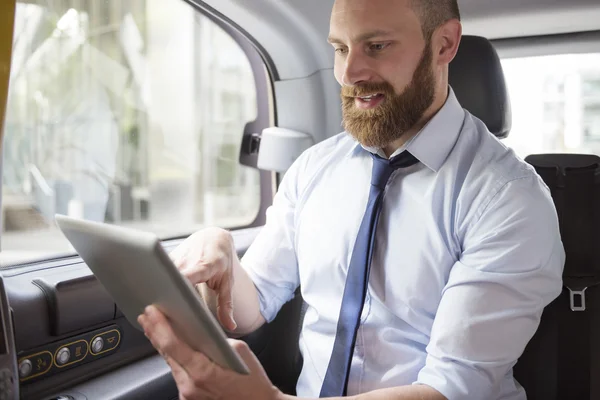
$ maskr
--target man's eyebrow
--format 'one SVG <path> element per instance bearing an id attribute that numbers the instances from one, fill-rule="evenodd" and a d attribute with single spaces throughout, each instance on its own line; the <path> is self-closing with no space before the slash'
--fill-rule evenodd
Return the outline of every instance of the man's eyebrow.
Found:
<path id="1" fill-rule="evenodd" d="M 329 44 L 343 44 L 343 42 L 341 40 L 334 37 L 330 35 L 327 40 Z"/>
<path id="2" fill-rule="evenodd" d="M 378 37 L 383 36 L 389 36 L 392 32 L 381 30 L 376 30 L 374 31 L 366 32 L 354 38 L 353 42 L 361 42 L 371 40 Z M 328 42 L 332 44 L 344 44 L 342 40 L 330 35 L 328 38 Z"/>

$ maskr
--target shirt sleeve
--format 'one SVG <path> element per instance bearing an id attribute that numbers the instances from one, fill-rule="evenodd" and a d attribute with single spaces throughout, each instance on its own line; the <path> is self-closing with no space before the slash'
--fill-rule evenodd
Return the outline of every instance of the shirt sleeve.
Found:
<path id="1" fill-rule="evenodd" d="M 522 353 L 538 327 L 543 309 L 561 293 L 565 255 L 560 236 L 556 211 L 547 189 L 535 176 L 509 182 L 495 195 L 476 222 L 465 232 L 462 256 L 452 268 L 433 324 L 425 367 L 420 372 L 416 383 L 429 385 L 449 399 L 492 399 Z"/>
<path id="2" fill-rule="evenodd" d="M 296 204 L 298 196 L 298 178 L 304 164 L 305 153 L 297 159 L 284 176 L 271 206 L 266 210 L 266 223 L 241 260 L 241 264 L 252 280 L 258 292 L 261 313 L 267 322 L 271 322 L 285 303 L 293 298 L 295 290 L 299 285 L 298 265 L 295 248 L 295 222 Z"/>

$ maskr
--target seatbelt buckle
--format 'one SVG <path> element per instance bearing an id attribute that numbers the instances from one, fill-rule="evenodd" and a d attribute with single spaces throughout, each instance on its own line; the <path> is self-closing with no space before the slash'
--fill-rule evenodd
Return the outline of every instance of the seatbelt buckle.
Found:
<path id="1" fill-rule="evenodd" d="M 572 311 L 585 311 L 586 309 L 585 292 L 588 288 L 586 287 L 581 290 L 574 290 L 569 287 L 566 288 L 569 290 L 570 296 L 570 307 Z"/>

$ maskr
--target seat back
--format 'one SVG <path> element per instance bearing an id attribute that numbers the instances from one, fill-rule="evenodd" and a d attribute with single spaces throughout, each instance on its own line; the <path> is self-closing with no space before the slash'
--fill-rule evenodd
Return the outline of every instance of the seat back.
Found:
<path id="1" fill-rule="evenodd" d="M 563 277 L 564 286 L 561 295 L 544 310 L 540 326 L 515 367 L 515 377 L 526 389 L 529 400 L 560 400 L 564 399 L 583 400 L 600 399 L 600 339 L 600 269 L 600 157 L 593 155 L 555 154 L 543 154 L 526 157 L 526 161 L 532 165 L 549 187 L 557 210 L 562 240 L 566 254 L 566 259 Z"/>
<path id="2" fill-rule="evenodd" d="M 483 121 L 492 134 L 499 138 L 507 138 L 512 126 L 512 117 L 510 101 L 501 62 L 497 53 L 491 42 L 485 38 L 477 36 L 463 35 L 457 54 L 449 66 L 449 84 L 453 89 L 462 107 L 478 118 Z"/>

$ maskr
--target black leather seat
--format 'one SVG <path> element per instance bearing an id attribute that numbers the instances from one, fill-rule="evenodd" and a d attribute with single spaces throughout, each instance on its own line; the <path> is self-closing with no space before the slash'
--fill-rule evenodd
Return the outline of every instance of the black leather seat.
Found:
<path id="1" fill-rule="evenodd" d="M 564 286 L 561 295 L 544 310 L 540 326 L 515 368 L 515 375 L 526 389 L 530 400 L 542 399 L 547 400 L 600 400 L 600 249 L 598 245 L 600 241 L 600 156 L 587 154 L 538 154 L 527 156 L 526 161 L 533 165 L 549 187 L 557 210 L 562 240 L 565 249 L 566 259 L 563 277 Z"/>
<path id="2" fill-rule="evenodd" d="M 463 35 L 457 55 L 449 67 L 449 82 L 462 106 L 475 116 L 483 121 L 491 132 L 499 138 L 507 138 L 512 126 L 512 118 L 510 101 L 500 60 L 498 55 L 490 41 L 482 37 Z"/>
<path id="3" fill-rule="evenodd" d="M 504 138 L 509 134 L 511 127 L 511 112 L 510 103 L 499 58 L 491 43 L 485 38 L 464 35 L 458 53 L 449 70 L 449 82 L 462 106 L 484 122 L 493 134 L 500 138 Z M 299 335 L 303 316 L 303 302 L 298 290 L 294 299 L 284 306 L 274 321 L 245 338 L 263 365 L 272 382 L 286 393 L 294 394 L 296 382 L 301 369 L 302 360 L 298 348 Z"/>

